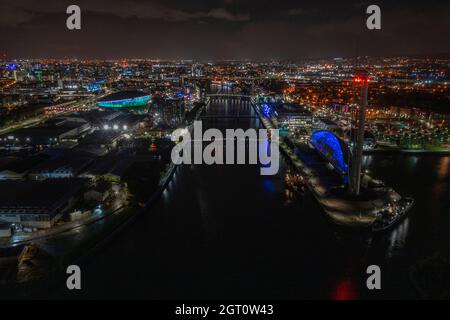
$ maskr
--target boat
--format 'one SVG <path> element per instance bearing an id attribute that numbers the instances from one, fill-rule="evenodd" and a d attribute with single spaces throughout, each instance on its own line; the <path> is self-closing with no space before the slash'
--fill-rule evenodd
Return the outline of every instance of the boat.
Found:
<path id="1" fill-rule="evenodd" d="M 411 197 L 404 197 L 396 203 L 395 213 L 393 214 L 389 212 L 383 212 L 385 211 L 380 212 L 379 216 L 375 222 L 371 226 L 373 232 L 377 232 L 384 231 L 391 228 L 404 218 L 409 211 L 412 207 L 414 203 L 414 199 Z"/>

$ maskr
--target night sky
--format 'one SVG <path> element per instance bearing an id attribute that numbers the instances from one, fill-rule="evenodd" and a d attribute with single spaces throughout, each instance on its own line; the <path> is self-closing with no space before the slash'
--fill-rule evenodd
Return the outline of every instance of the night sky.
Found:
<path id="1" fill-rule="evenodd" d="M 57 0 L 0 0 L 0 53 L 12 58 L 137 58 L 216 60 L 221 59 L 250 59 L 254 60 L 320 58 L 365 55 L 434 54 L 450 53 L 450 4 L 449 0 L 406 1 L 402 0 L 376 1 L 329 1 L 315 0 L 311 1 L 265 0 Z M 366 27 L 366 7 L 371 4 L 378 4 L 382 10 L 382 31 L 369 31 Z M 69 31 L 66 27 L 66 7 L 71 4 L 80 5 L 82 12 L 82 31 Z"/>

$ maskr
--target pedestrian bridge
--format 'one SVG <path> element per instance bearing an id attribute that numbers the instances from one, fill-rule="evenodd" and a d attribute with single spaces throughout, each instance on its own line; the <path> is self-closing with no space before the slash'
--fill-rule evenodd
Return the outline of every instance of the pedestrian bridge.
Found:
<path id="1" fill-rule="evenodd" d="M 217 119 L 221 118 L 225 119 L 236 118 L 245 118 L 256 119 L 258 118 L 254 110 L 250 95 L 239 94 L 225 93 L 216 93 L 207 95 L 209 102 L 201 116 L 200 115 L 201 119 Z"/>
<path id="2" fill-rule="evenodd" d="M 222 93 L 218 93 L 216 94 L 208 94 L 207 97 L 209 97 L 211 99 L 239 99 L 243 98 L 248 99 L 252 97 L 251 95 L 235 94 L 229 94 L 225 93 L 221 94 Z"/>

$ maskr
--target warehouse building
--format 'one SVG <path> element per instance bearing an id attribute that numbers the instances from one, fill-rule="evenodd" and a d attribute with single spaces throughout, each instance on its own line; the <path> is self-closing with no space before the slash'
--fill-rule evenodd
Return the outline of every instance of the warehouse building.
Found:
<path id="1" fill-rule="evenodd" d="M 37 228 L 51 228 L 59 218 L 70 209 L 81 194 L 85 183 L 85 179 L 52 179 L 43 181 L 0 181 L 0 189 L 7 192 L 0 192 L 0 223 L 5 223 L 18 224 L 24 227 Z"/>

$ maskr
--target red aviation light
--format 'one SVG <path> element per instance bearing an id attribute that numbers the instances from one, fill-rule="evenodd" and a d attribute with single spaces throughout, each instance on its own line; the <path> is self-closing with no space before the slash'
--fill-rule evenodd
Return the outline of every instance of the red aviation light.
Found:
<path id="1" fill-rule="evenodd" d="M 342 279 L 337 283 L 333 293 L 332 299 L 335 300 L 342 301 L 357 300 L 359 295 L 353 279 L 347 277 Z"/>
<path id="2" fill-rule="evenodd" d="M 356 85 L 363 85 L 368 84 L 371 82 L 369 73 L 365 72 L 358 72 L 360 73 L 355 73 L 353 80 L 353 83 Z"/>

